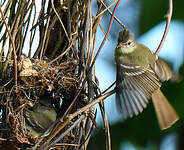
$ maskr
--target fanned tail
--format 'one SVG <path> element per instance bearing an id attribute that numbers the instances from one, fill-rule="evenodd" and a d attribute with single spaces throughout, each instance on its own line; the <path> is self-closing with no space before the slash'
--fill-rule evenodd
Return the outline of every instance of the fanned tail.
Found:
<path id="1" fill-rule="evenodd" d="M 173 125 L 179 118 L 177 114 L 166 98 L 160 90 L 159 88 L 158 90 L 157 90 L 152 94 L 152 98 L 155 109 L 160 127 L 162 130 L 166 129 Z"/>

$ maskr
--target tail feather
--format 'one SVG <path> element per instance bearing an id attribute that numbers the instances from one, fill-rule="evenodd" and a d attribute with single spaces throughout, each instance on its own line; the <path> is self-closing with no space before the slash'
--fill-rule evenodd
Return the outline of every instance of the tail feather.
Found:
<path id="1" fill-rule="evenodd" d="M 152 98 L 155 109 L 157 116 L 160 126 L 161 130 L 166 129 L 173 125 L 179 118 L 177 114 L 166 98 L 160 90 L 160 89 L 156 91 L 152 94 Z"/>

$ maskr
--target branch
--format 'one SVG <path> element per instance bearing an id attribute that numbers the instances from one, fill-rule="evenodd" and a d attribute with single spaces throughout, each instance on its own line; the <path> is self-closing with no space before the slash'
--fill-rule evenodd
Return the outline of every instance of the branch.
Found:
<path id="1" fill-rule="evenodd" d="M 167 20 L 166 19 L 166 24 L 163 36 L 162 37 L 161 41 L 155 53 L 157 56 L 160 51 L 166 38 L 169 28 L 172 16 L 173 8 L 173 1 L 171 0 L 169 0 L 169 8 L 168 12 L 165 16 Z"/>

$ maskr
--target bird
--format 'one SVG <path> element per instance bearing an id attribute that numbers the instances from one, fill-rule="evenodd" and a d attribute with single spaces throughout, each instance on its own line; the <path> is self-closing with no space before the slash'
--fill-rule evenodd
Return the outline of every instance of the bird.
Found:
<path id="1" fill-rule="evenodd" d="M 114 51 L 114 58 L 116 66 L 116 104 L 120 113 L 122 113 L 124 119 L 130 118 L 139 114 L 146 108 L 150 98 L 152 98 L 153 103 L 156 113 L 159 125 L 161 130 L 166 129 L 170 127 L 179 119 L 178 115 L 160 89 L 162 85 L 162 82 L 167 81 L 172 78 L 173 72 L 166 62 L 157 55 L 152 52 L 149 48 L 142 44 L 137 43 L 132 32 L 128 29 L 124 29 L 119 32 L 118 43 Z"/>
<path id="2" fill-rule="evenodd" d="M 44 96 L 31 108 L 25 108 L 24 110 L 24 114 L 25 118 L 26 126 L 31 132 L 32 136 L 36 138 L 41 136 L 52 124 L 56 121 L 57 115 L 55 108 L 51 105 L 51 101 L 48 97 L 44 97 Z"/>

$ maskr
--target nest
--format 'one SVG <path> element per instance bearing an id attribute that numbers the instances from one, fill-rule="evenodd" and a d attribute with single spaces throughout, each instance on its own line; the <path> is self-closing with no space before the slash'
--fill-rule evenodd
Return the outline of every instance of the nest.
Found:
<path id="1" fill-rule="evenodd" d="M 53 107 L 57 113 L 57 117 L 61 117 L 66 110 L 73 99 L 78 88 L 80 82 L 77 76 L 78 68 L 78 64 L 77 60 L 70 60 L 66 62 L 58 63 L 53 63 L 49 64 L 46 60 L 39 61 L 38 59 L 30 59 L 22 55 L 18 63 L 18 84 L 17 93 L 15 93 L 14 86 L 14 77 L 12 76 L 14 71 L 12 62 L 10 66 L 5 74 L 0 74 L 5 78 L 2 78 L 1 86 L 1 90 L 0 99 L 4 101 L 0 103 L 3 110 L 3 116 L 6 116 L 3 121 L 3 127 L 7 127 L 3 132 L 7 134 L 7 137 L 1 137 L 4 139 L 16 139 L 17 143 L 33 145 L 37 140 L 33 135 L 29 128 L 27 128 L 25 119 L 24 110 L 33 107 L 39 103 L 44 101 L 44 98 L 49 97 Z M 83 90 L 83 94 L 79 96 L 80 101 L 77 101 L 70 111 L 71 113 L 75 111 L 86 104 L 87 98 Z M 9 115 L 4 115 L 4 113 L 8 114 Z"/>
<path id="2" fill-rule="evenodd" d="M 0 148 L 9 149 L 25 149 L 29 148 L 34 149 L 40 148 L 41 149 L 61 148 L 70 149 L 86 149 L 91 133 L 95 123 L 95 117 L 93 108 L 91 106 L 81 112 L 79 110 L 94 100 L 98 95 L 97 80 L 94 67 L 90 65 L 94 63 L 95 52 L 94 47 L 96 39 L 96 31 L 102 17 L 93 18 L 91 10 L 91 1 L 72 0 L 56 1 L 50 0 L 48 5 L 44 2 L 41 3 L 41 8 L 38 14 L 36 9 L 36 5 L 35 1 L 23 1 L 17 2 L 5 1 L 1 4 L 6 8 L 2 11 L 3 21 L 0 26 L 8 31 L 8 36 L 4 30 L 0 30 L 1 34 L 5 35 L 0 42 L 2 45 L 0 52 L 0 108 L 1 112 L 0 133 Z M 34 53 L 33 50 L 35 34 L 39 28 L 39 43 Z M 30 46 L 25 56 L 23 49 L 26 44 Z M 98 13 L 102 12 L 103 8 L 101 4 Z M 8 26 L 5 17 L 10 19 Z M 75 114 L 77 111 L 78 113 L 71 118 L 71 114 Z M 7 55 L 3 50 L 8 49 Z M 9 45 L 6 44 L 9 39 L 10 41 Z M 26 43 L 27 38 L 31 39 Z M 39 14 L 37 19 L 34 17 Z M 42 119 L 43 123 L 39 123 Z"/>

